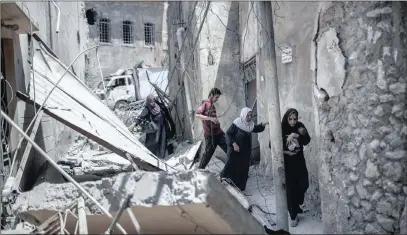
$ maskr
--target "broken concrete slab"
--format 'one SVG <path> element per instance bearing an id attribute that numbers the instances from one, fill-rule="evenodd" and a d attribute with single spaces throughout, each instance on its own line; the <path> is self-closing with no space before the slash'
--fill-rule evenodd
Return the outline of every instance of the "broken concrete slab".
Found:
<path id="1" fill-rule="evenodd" d="M 192 163 L 196 155 L 197 155 L 202 143 L 202 141 L 197 141 L 196 143 L 192 144 L 181 145 L 177 146 L 177 147 L 174 154 L 170 155 L 166 161 L 165 161 L 169 166 L 173 167 L 178 170 L 188 170 Z"/>
<path id="2" fill-rule="evenodd" d="M 176 233 L 180 234 L 203 233 L 228 234 L 235 233 L 249 233 L 264 234 L 264 228 L 213 175 L 202 171 L 190 171 L 174 173 L 137 171 L 139 172 L 123 173 L 111 178 L 105 178 L 98 181 L 80 183 L 98 201 L 112 212 L 118 211 L 121 204 L 126 197 L 128 193 L 135 192 L 131 201 L 131 208 L 139 222 L 143 233 Z M 56 212 L 65 208 L 80 196 L 80 193 L 72 183 L 60 184 L 54 184 L 44 183 L 37 186 L 31 191 L 20 194 L 13 207 L 16 216 L 24 220 L 37 225 L 43 222 Z M 105 215 L 96 215 L 102 212 L 86 198 L 85 203 L 89 233 L 103 233 L 109 225 L 109 218 Z M 119 222 L 129 234 L 135 232 L 127 212 L 121 218 Z M 75 224 L 67 226 L 74 229 Z"/>

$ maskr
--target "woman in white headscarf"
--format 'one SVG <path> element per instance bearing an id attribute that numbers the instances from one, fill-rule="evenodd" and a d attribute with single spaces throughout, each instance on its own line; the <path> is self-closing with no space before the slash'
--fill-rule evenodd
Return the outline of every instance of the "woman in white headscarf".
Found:
<path id="1" fill-rule="evenodd" d="M 241 191 L 245 190 L 248 177 L 252 145 L 251 134 L 252 132 L 257 133 L 264 131 L 265 127 L 268 123 L 263 123 L 256 125 L 252 120 L 252 110 L 246 107 L 242 109 L 240 116 L 234 120 L 232 124 L 229 128 L 226 133 L 228 148 L 227 154 L 228 156 L 228 160 L 225 166 L 220 175 L 222 179 L 230 179 Z"/>

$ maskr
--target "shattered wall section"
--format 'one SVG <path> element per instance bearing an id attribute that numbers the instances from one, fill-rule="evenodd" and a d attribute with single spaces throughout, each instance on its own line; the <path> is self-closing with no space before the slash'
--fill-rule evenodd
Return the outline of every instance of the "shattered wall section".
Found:
<path id="1" fill-rule="evenodd" d="M 317 42 L 317 51 L 322 52 L 317 54 L 317 85 L 325 89 L 330 96 L 328 101 L 318 104 L 318 110 L 321 139 L 320 157 L 321 165 L 321 191 L 324 228 L 324 233 L 389 233 L 400 232 L 400 221 L 407 194 L 407 154 L 406 150 L 407 142 L 406 81 L 407 65 L 407 38 L 405 33 L 407 24 L 407 4 L 403 2 L 334 2 L 321 9 Z M 341 78 L 334 82 L 329 80 L 335 77 L 324 76 L 336 70 L 335 76 L 345 73 L 343 87 Z M 345 66 L 332 58 L 341 58 L 345 58 Z"/>

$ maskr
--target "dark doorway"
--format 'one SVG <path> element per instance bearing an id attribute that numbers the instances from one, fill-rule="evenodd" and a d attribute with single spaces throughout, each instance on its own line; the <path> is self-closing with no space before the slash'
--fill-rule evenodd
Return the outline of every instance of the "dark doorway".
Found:
<path id="1" fill-rule="evenodd" d="M 255 124 L 257 124 L 257 88 L 256 58 L 254 57 L 244 64 L 244 76 L 245 92 L 245 96 L 246 106 L 252 109 L 253 116 L 252 119 Z M 260 147 L 258 139 L 258 134 L 254 133 L 252 135 L 252 151 L 251 156 L 252 162 L 260 162 Z"/>

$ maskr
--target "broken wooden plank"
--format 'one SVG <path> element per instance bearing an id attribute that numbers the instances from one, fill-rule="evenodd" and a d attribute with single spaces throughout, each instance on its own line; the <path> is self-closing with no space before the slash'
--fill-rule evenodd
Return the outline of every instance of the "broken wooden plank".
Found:
<path id="1" fill-rule="evenodd" d="M 15 178 L 16 178 L 15 184 L 14 187 L 20 187 L 21 185 L 21 181 L 29 155 L 31 151 L 32 147 L 32 145 L 28 142 L 25 149 L 18 167 L 18 170 Z M 40 110 L 31 132 L 30 137 L 30 138 L 34 140 L 38 129 L 42 119 L 43 114 L 44 114 L 43 110 Z M 16 161 L 16 159 L 13 159 L 13 161 Z"/>

